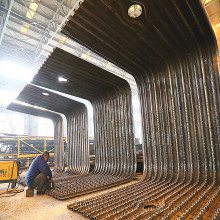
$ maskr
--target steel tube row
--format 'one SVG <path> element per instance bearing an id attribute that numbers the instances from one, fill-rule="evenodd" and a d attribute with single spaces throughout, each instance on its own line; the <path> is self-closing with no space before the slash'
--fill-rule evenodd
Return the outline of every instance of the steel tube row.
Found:
<path id="1" fill-rule="evenodd" d="M 216 209 L 218 205 L 211 207 L 212 203 L 218 200 L 219 194 L 219 186 L 217 186 L 216 179 L 214 173 L 210 173 L 207 161 L 215 161 L 215 157 L 210 159 L 207 156 L 209 142 L 196 145 L 193 153 L 190 146 L 191 141 L 188 141 L 188 147 L 181 153 L 178 146 L 170 145 L 176 154 L 177 161 L 180 163 L 178 167 L 177 172 L 172 168 L 169 173 L 164 170 L 164 175 L 157 180 L 157 171 L 154 176 L 151 175 L 152 180 L 148 177 L 140 184 L 132 185 L 132 189 L 128 188 L 112 193 L 106 197 L 102 196 L 89 201 L 87 200 L 84 201 L 85 206 L 80 206 L 80 210 L 75 204 L 73 209 L 91 217 L 111 219 L 115 218 L 120 219 L 123 215 L 126 220 L 130 214 L 132 218 L 142 219 L 153 218 L 160 216 L 167 218 L 171 216 L 183 218 L 190 216 L 194 219 L 200 219 L 200 217 L 206 214 L 206 209 L 209 213 L 213 212 L 208 208 Z M 190 100 L 190 104 L 186 111 L 195 115 L 199 120 L 199 115 L 201 115 L 201 111 L 206 111 L 206 106 L 202 109 L 200 108 L 201 104 L 200 99 L 202 95 L 201 91 L 204 86 L 203 84 L 199 85 L 197 84 L 199 76 L 203 73 L 199 70 L 189 76 L 195 80 L 195 87 L 189 87 L 185 93 L 192 97 L 183 100 Z M 173 73 L 163 74 L 163 77 L 157 79 L 158 88 L 163 87 L 165 92 L 171 90 L 171 92 L 178 94 L 178 96 L 170 96 L 170 101 L 174 102 L 183 98 L 177 91 L 184 87 L 181 83 L 177 84 L 178 80 L 174 70 Z M 190 128 L 197 128 L 187 137 L 194 141 L 198 138 L 204 139 L 204 135 L 194 136 L 194 132 L 203 132 L 201 128 L 208 128 L 200 123 L 194 124 L 192 123 Z M 175 105 L 170 105 L 170 111 L 168 107 L 160 112 L 164 114 L 170 114 L 172 111 L 174 116 L 181 110 L 186 110 L 182 104 L 180 109 L 172 107 Z M 147 79 L 151 89 L 145 93 L 150 94 L 154 91 L 155 77 L 153 75 Z M 153 102 L 149 97 L 149 101 L 146 105 L 150 108 L 155 108 L 157 103 L 160 98 L 160 93 L 158 91 L 157 102 Z M 154 204 L 155 199 L 157 202 L 156 207 L 147 212 L 143 208 L 144 204 Z M 122 207 L 130 207 L 130 203 L 134 204 L 134 208 L 129 208 L 125 212 Z M 192 170 L 183 170 L 187 165 L 195 168 Z M 199 114 L 191 111 L 198 105 Z M 161 160 L 164 158 L 160 158 L 155 161 L 155 166 Z M 185 82 L 190 83 L 191 78 L 185 78 Z M 171 137 L 166 135 L 165 141 L 168 142 Z M 151 119 L 150 125 L 158 125 Z M 192 160 L 193 157 L 202 159 L 200 160 Z M 189 64 L 193 66 L 192 61 L 188 60 Z M 175 90 L 171 86 L 174 84 L 176 86 Z M 153 164 L 155 159 L 150 158 Z M 210 198 L 209 200 L 205 201 L 204 198 Z M 205 166 L 202 168 L 202 160 Z M 165 123 L 173 124 L 170 121 Z M 164 97 L 165 102 L 168 97 Z M 185 117 L 185 113 L 180 115 Z M 174 123 L 173 128 L 177 127 Z M 187 156 L 184 157 L 184 151 Z M 172 158 L 169 159 L 172 163 Z M 161 121 L 161 127 L 163 122 Z"/>
<path id="2" fill-rule="evenodd" d="M 91 0 L 85 0 L 81 6 L 71 18 L 63 29 L 63 33 L 119 66 L 134 76 L 138 87 L 141 104 L 143 137 L 144 141 L 144 176 L 142 181 L 122 189 L 89 199 L 82 200 L 69 205 L 69 208 L 93 219 L 199 219 L 204 218 L 217 219 L 219 215 L 218 201 L 219 197 L 219 175 L 220 167 L 219 148 L 220 144 L 219 135 L 220 130 L 219 121 L 220 80 L 218 65 L 218 52 L 215 37 L 200 1 L 176 0 L 168 1 L 139 1 L 142 11 L 141 17 L 135 18 L 130 18 L 127 13 L 128 9 L 133 3 L 127 0 L 111 1 L 99 0 L 95 2 Z"/>
<path id="3" fill-rule="evenodd" d="M 68 165 L 67 172 L 74 174 L 87 174 L 89 171 L 90 163 L 89 159 L 88 132 L 88 119 L 87 110 L 85 106 L 84 107 L 84 108 L 79 109 L 79 108 L 72 111 L 71 112 L 71 113 L 67 115 L 67 148 L 68 154 L 67 167 Z"/>
<path id="4" fill-rule="evenodd" d="M 38 74 L 34 78 L 32 83 L 82 98 L 89 100 L 93 106 L 94 122 L 94 134 L 95 156 L 95 167 L 91 175 L 83 176 L 68 182 L 62 182 L 62 187 L 57 186 L 52 192 L 48 194 L 56 198 L 61 199 L 64 197 L 77 195 L 81 192 L 98 190 L 102 187 L 105 188 L 122 182 L 131 180 L 134 176 L 136 169 L 136 160 L 134 146 L 133 124 L 131 96 L 131 90 L 128 83 L 124 80 L 114 75 L 109 73 L 102 69 L 58 48 L 56 48 L 39 70 Z M 77 123 L 74 117 L 70 119 L 72 126 L 68 125 L 69 129 L 68 136 L 68 141 L 82 145 L 84 142 L 77 142 L 75 136 L 84 134 L 77 129 L 80 119 Z M 71 150 L 69 157 L 73 162 L 72 166 L 80 166 L 78 159 L 81 152 L 75 150 L 76 158 Z M 61 85 L 57 80 L 60 72 L 68 81 L 66 86 Z M 76 187 L 77 181 L 85 186 Z"/>
<path id="5" fill-rule="evenodd" d="M 33 107 L 15 103 L 11 102 L 7 107 L 8 111 L 9 110 L 15 111 L 23 113 L 40 117 L 44 117 L 52 120 L 54 125 L 54 161 L 55 163 L 54 168 L 58 171 L 63 171 L 64 169 L 64 145 L 63 126 L 63 120 L 61 116 L 59 114 L 45 110 L 39 109 Z"/>
<path id="6" fill-rule="evenodd" d="M 16 99 L 24 102 L 41 107 L 64 114 L 67 119 L 67 130 L 68 136 L 66 153 L 68 154 L 68 159 L 67 164 L 68 168 L 68 172 L 72 174 L 83 174 L 88 173 L 90 164 L 89 165 L 88 134 L 88 120 L 87 109 L 85 105 L 76 101 L 70 99 L 38 87 L 28 84 L 19 95 Z M 57 145 L 62 147 L 55 148 L 55 167 L 54 176 L 60 176 L 60 172 L 64 171 L 64 149 L 63 145 Z M 54 122 L 55 128 L 55 133 L 54 135 L 56 144 L 63 144 L 63 139 L 57 137 L 63 136 L 63 125 L 61 120 Z M 45 96 L 41 95 L 45 92 L 49 94 L 49 96 Z M 67 174 L 63 173 L 64 177 Z"/>
<path id="7" fill-rule="evenodd" d="M 47 195 L 48 195 L 57 199 L 62 200 L 81 195 L 89 193 L 96 191 L 102 190 L 106 188 L 111 187 L 115 185 L 118 185 L 119 182 L 122 183 L 126 181 L 121 177 L 117 177 L 110 175 L 104 174 L 100 174 L 88 173 L 90 174 L 78 176 L 61 179 L 57 181 L 55 179 L 55 188 L 51 190 L 47 191 Z"/>
<path id="8" fill-rule="evenodd" d="M 122 90 L 123 89 L 117 91 L 117 96 L 115 93 L 112 97 L 110 96 L 104 97 L 98 101 L 94 102 L 94 106 L 95 136 L 95 146 L 96 150 L 95 163 L 94 173 L 99 173 L 121 177 L 125 179 L 129 179 L 133 178 L 136 165 L 135 163 L 134 150 L 129 146 L 132 146 L 134 138 L 133 135 L 133 128 L 131 106 L 131 98 L 130 89 Z"/>
<path id="9" fill-rule="evenodd" d="M 54 169 L 60 172 L 64 171 L 65 167 L 64 162 L 64 133 L 63 120 L 61 116 L 60 116 L 58 120 L 54 121 L 54 146 L 55 164 Z"/>

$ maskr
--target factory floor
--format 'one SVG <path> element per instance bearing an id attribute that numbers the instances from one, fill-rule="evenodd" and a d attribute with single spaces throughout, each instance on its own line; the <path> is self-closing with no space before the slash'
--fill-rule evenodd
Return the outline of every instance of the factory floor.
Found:
<path id="1" fill-rule="evenodd" d="M 76 219 L 74 220 L 87 219 L 82 216 L 67 209 L 67 205 L 75 201 L 83 198 L 88 197 L 94 196 L 94 194 L 91 194 L 62 201 L 57 200 L 47 195 L 36 195 L 36 194 L 32 197 L 25 197 L 24 192 L 17 193 L 16 192 L 14 196 L 10 196 L 13 194 L 1 194 L 6 191 L 9 183 L 0 183 L 0 220 L 41 220 L 60 220 L 64 219 L 67 220 L 72 219 L 70 220 Z M 20 184 L 16 190 L 25 189 Z M 21 173 L 21 180 L 24 180 L 25 173 Z M 108 189 L 104 191 L 98 192 L 95 194 L 97 195 L 106 191 L 107 193 Z"/>
<path id="2" fill-rule="evenodd" d="M 32 197 L 25 197 L 24 191 L 19 193 L 13 193 L 5 194 L 1 194 L 6 191 L 9 183 L 0 183 L 0 220 L 39 220 L 60 220 L 64 219 L 66 220 L 71 219 L 80 220 L 85 218 L 67 209 L 67 205 L 71 203 L 75 199 L 64 200 L 66 201 L 60 201 L 50 197 L 46 195 L 36 195 L 36 194 Z M 25 189 L 20 184 L 16 190 Z M 24 174 L 21 174 L 22 178 L 24 177 Z M 8 189 L 11 190 L 11 188 Z"/>

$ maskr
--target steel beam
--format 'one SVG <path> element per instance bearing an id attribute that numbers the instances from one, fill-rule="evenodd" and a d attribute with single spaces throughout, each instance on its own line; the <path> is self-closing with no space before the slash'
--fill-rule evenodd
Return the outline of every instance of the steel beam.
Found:
<path id="1" fill-rule="evenodd" d="M 55 24 L 56 30 L 55 28 L 54 32 L 50 38 L 50 31 L 49 31 L 51 27 L 56 20 L 56 15 L 57 17 L 59 10 L 60 12 L 60 7 L 61 7 L 64 1 L 62 1 L 59 5 L 58 9 L 57 10 L 54 14 L 53 19 L 54 21 L 49 24 L 42 38 L 35 51 L 35 62 L 37 62 L 37 61 L 44 51 L 45 49 L 48 45 L 53 39 L 56 35 L 61 29 L 61 28 L 64 24 L 66 21 L 78 6 L 82 0 L 77 0 L 75 4 L 71 10 L 70 10 L 61 23 L 57 26 L 56 25 L 58 24 Z"/>
<path id="2" fill-rule="evenodd" d="M 4 34 L 7 24 L 9 17 L 12 7 L 14 0 L 7 0 L 6 3 L 5 8 L 6 6 L 7 12 L 6 16 L 4 13 L 0 29 L 0 46 L 4 35 Z"/>

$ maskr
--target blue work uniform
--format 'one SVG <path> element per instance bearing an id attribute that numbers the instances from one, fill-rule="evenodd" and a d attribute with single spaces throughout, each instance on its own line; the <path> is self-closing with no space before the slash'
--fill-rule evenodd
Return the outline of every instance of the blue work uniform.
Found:
<path id="1" fill-rule="evenodd" d="M 42 155 L 38 156 L 37 156 L 33 161 L 25 177 L 25 181 L 28 187 L 30 187 L 32 185 L 35 178 L 38 174 L 43 173 L 49 177 L 50 177 L 51 179 L 52 175 L 51 171 L 47 163 Z"/>

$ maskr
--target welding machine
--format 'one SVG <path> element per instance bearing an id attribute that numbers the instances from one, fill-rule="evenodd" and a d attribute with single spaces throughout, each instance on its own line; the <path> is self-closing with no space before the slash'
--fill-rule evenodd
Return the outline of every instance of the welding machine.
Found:
<path id="1" fill-rule="evenodd" d="M 16 185 L 18 176 L 19 176 L 20 161 L 18 160 L 14 161 L 0 161 L 0 183 L 6 183 L 10 182 L 11 184 L 11 188 L 14 188 Z"/>

